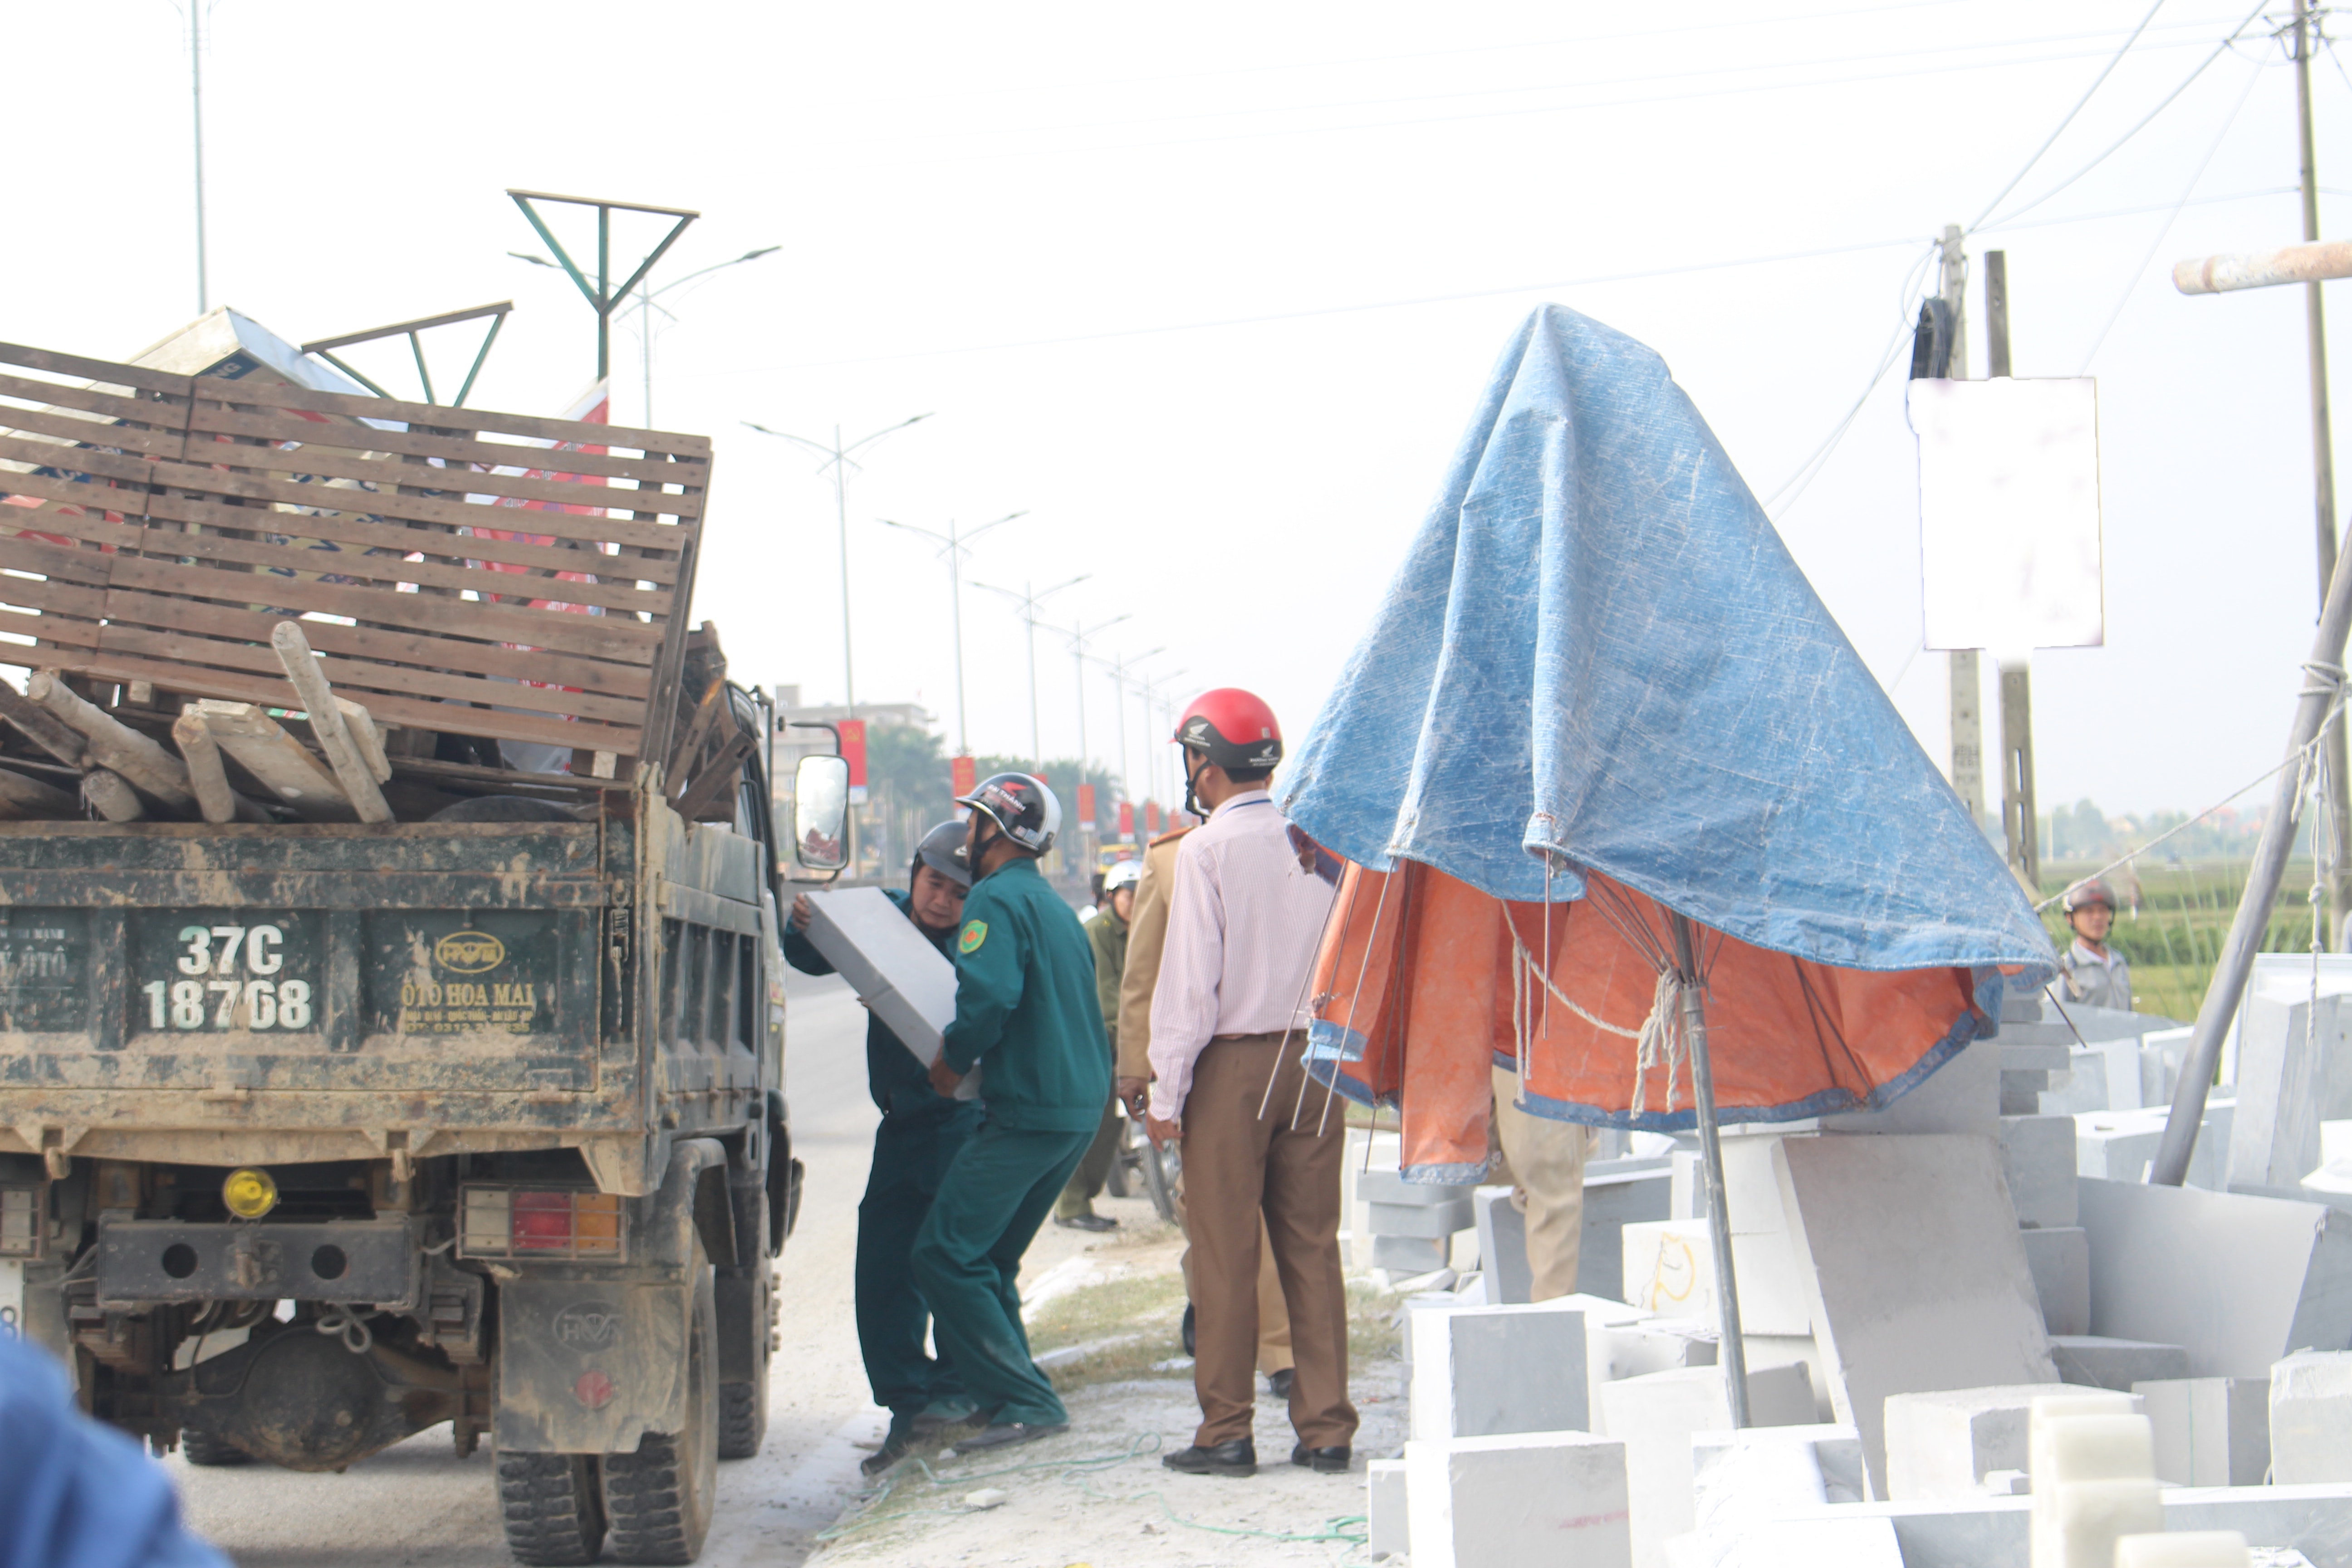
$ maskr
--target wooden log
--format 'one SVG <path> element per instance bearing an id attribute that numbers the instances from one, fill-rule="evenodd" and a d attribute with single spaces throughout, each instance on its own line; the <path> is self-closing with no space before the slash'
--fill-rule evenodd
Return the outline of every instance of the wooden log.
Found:
<path id="1" fill-rule="evenodd" d="M 372 777 L 380 784 L 391 779 L 391 765 L 382 732 L 366 707 L 350 699 L 338 695 L 335 700 L 353 741 Z"/>
<path id="2" fill-rule="evenodd" d="M 395 819 L 351 731 L 349 723 L 297 622 L 280 621 L 272 631 L 272 644 L 307 713 L 313 736 L 326 755 L 343 794 L 364 823 L 387 823 Z"/>
<path id="3" fill-rule="evenodd" d="M 206 822 L 223 824 L 237 820 L 266 825 L 276 820 L 258 804 L 235 791 L 226 775 L 219 750 L 203 714 L 191 703 L 173 722 L 173 734 L 187 767 L 201 814 Z"/>
<path id="4" fill-rule="evenodd" d="M 80 816 L 79 803 L 75 796 L 47 783 L 9 770 L 0 770 L 0 819 L 18 820 L 74 819 Z"/>
<path id="5" fill-rule="evenodd" d="M 69 689 L 62 678 L 51 670 L 36 670 L 28 682 L 28 697 L 83 735 L 86 742 L 83 763 L 107 769 L 174 809 L 194 813 L 197 805 L 184 765 L 158 743 L 126 726 Z"/>
<path id="6" fill-rule="evenodd" d="M 101 767 L 86 773 L 82 781 L 83 798 L 107 820 L 118 822 L 144 820 L 149 815 L 132 786 L 121 775 Z"/>
<path id="7" fill-rule="evenodd" d="M 63 763 L 79 766 L 87 745 L 80 734 L 17 690 L 4 679 L 0 679 L 0 717 Z"/>
<path id="8" fill-rule="evenodd" d="M 310 821 L 350 821 L 354 814 L 332 774 L 310 752 L 257 706 L 206 699 L 194 705 L 214 742 L 255 776 L 277 798 Z"/>

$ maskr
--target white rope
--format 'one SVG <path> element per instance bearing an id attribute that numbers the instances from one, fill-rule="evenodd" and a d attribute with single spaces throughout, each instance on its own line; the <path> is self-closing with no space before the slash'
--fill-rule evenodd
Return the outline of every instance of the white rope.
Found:
<path id="1" fill-rule="evenodd" d="M 1672 970 L 1660 970 L 1654 989 L 1652 1009 L 1640 1032 L 1637 1047 L 1635 1081 L 1630 1109 L 1634 1117 L 1643 1113 L 1648 1071 L 1663 1064 L 1665 1075 L 1665 1112 L 1671 1114 L 1675 1109 L 1675 1074 L 1684 1054 L 1679 1020 L 1680 983 Z"/>
<path id="2" fill-rule="evenodd" d="M 1512 984 L 1514 1045 L 1520 1069 L 1521 1094 L 1524 1099 L 1533 1032 L 1528 1026 L 1538 1015 L 1530 998 L 1531 983 L 1540 981 L 1548 998 L 1554 999 L 1585 1023 L 1608 1035 L 1635 1042 L 1635 1077 L 1630 1110 L 1636 1116 L 1643 1112 L 1649 1071 L 1664 1067 L 1667 1113 L 1675 1110 L 1675 1079 L 1685 1058 L 1679 1025 L 1679 984 L 1670 970 L 1659 971 L 1650 1012 L 1639 1030 L 1616 1025 L 1587 1010 L 1558 987 L 1517 935 L 1515 923 L 1509 921 L 1513 942 Z"/>

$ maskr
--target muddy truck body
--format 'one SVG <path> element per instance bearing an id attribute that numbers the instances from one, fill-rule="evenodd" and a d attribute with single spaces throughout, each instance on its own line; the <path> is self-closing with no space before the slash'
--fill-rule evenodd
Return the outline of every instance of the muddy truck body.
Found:
<path id="1" fill-rule="evenodd" d="M 27 688 L 0 693 L 0 1311 L 67 1363 L 90 1414 L 198 1462 L 335 1470 L 442 1423 L 462 1454 L 490 1438 L 510 1549 L 524 1562 L 690 1561 L 710 1521 L 717 1459 L 756 1452 L 764 1434 L 774 1274 L 799 1192 L 783 1096 L 780 872 L 766 766 L 773 712 L 728 679 L 714 632 L 684 626 L 709 451 L 690 440 L 143 370 L 1 347 L 0 489 L 31 514 L 0 546 L 2 626 L 34 636 Z"/>

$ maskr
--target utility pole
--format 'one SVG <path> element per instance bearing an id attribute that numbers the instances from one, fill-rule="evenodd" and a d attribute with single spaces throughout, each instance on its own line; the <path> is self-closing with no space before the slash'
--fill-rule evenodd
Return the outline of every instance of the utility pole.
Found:
<path id="1" fill-rule="evenodd" d="M 856 719 L 845 506 L 845 468 L 853 466 L 849 455 L 932 416 L 926 412 L 884 428 L 844 447 L 838 424 L 830 445 L 776 430 L 754 422 L 741 421 L 745 426 L 760 433 L 794 443 L 826 457 L 826 464 L 833 471 L 836 500 L 845 674 L 845 701 L 848 718 Z M 757 250 L 737 260 L 749 260 L 766 252 Z"/>
<path id="2" fill-rule="evenodd" d="M 190 53 L 193 114 L 196 268 L 199 298 L 199 316 L 209 312 L 201 61 L 203 51 L 202 31 L 204 12 L 208 0 L 186 0 L 190 27 Z"/>
<path id="3" fill-rule="evenodd" d="M 2338 552 L 2322 287 L 2316 279 L 2305 286 L 2311 398 L 2319 602 L 2324 609 Z M 2334 864 L 2328 868 L 2330 951 L 2346 950 L 2347 912 L 2352 910 L 2352 858 L 2346 851 L 2352 840 L 2352 778 L 2348 778 L 2346 726 L 2331 726 L 2324 740 L 2324 773 L 2335 848 Z M 2319 239 L 2314 120 L 2310 69 L 2314 26 L 2309 0 L 2295 0 L 2293 34 L 2297 94 L 2303 237 L 2307 245 Z"/>
<path id="4" fill-rule="evenodd" d="M 940 552 L 948 564 L 951 589 L 951 619 L 956 681 L 958 728 L 958 755 L 970 756 L 960 607 L 962 564 L 970 541 L 991 529 L 1028 514 L 1025 509 L 964 531 L 952 520 L 946 533 L 887 519 L 877 519 L 886 526 L 914 532 L 937 542 L 944 547 Z"/>
<path id="5" fill-rule="evenodd" d="M 2000 708 L 2002 807 L 2006 857 L 2011 868 L 2029 891 L 2039 891 L 2038 820 L 2032 742 L 2030 649 L 1997 649 Z M 1985 253 L 1989 375 L 2007 379 L 2011 374 L 2005 251 L 1995 250 Z"/>
<path id="6" fill-rule="evenodd" d="M 1974 823 L 1983 823 L 1985 807 L 1980 657 L 1977 649 L 1958 649 L 1948 653 L 1951 783 Z M 1968 269 L 1963 231 L 1958 225 L 1947 225 L 1941 242 L 1941 300 L 1945 307 L 1949 357 L 1943 374 L 1950 379 L 1968 379 L 1968 364 L 1965 307 Z M 2005 343 L 2001 350 L 2002 368 L 1993 374 L 2007 374 Z"/>
<path id="7" fill-rule="evenodd" d="M 1075 619 L 1068 635 L 1074 660 L 1081 783 L 1089 762 L 1086 721 L 1087 706 L 1084 692 L 1084 668 L 1087 661 L 1086 646 L 1091 638 L 1112 626 L 1125 622 L 1130 618 L 1129 613 L 1123 613 L 1090 627 L 1085 626 L 1082 619 Z M 1090 823 L 1086 825 L 1090 832 L 1097 825 Z"/>
<path id="8" fill-rule="evenodd" d="M 1119 771 L 1125 797 L 1139 810 L 1140 799 L 1134 787 L 1131 760 L 1125 726 L 1125 700 L 1129 686 L 1135 683 L 1134 669 L 1144 661 L 1166 651 L 1164 644 L 1135 657 L 1122 656 L 1108 660 L 1097 659 L 1106 668 L 1115 690 L 1119 753 Z"/>
<path id="9" fill-rule="evenodd" d="M 1025 579 L 1021 592 L 976 582 L 974 585 L 1001 595 L 1014 603 L 1026 629 L 1029 690 L 1032 728 L 1032 750 L 1029 757 L 1034 766 L 1042 766 L 1044 761 L 1041 743 L 1034 642 L 1037 608 L 1045 598 L 1089 579 L 1092 574 L 1084 574 L 1042 591 L 1034 591 L 1033 584 Z"/>

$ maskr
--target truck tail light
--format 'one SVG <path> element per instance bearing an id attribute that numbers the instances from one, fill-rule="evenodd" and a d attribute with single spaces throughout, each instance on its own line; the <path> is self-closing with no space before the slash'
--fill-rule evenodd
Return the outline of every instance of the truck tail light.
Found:
<path id="1" fill-rule="evenodd" d="M 37 1258 L 42 1255 L 41 1192 L 38 1187 L 0 1187 L 0 1258 Z"/>
<path id="2" fill-rule="evenodd" d="M 624 1257 L 621 1200 L 617 1195 L 578 1189 L 545 1189 L 467 1185 L 461 1192 L 461 1225 L 457 1251 L 461 1258 L 562 1260 L 621 1261 Z"/>

